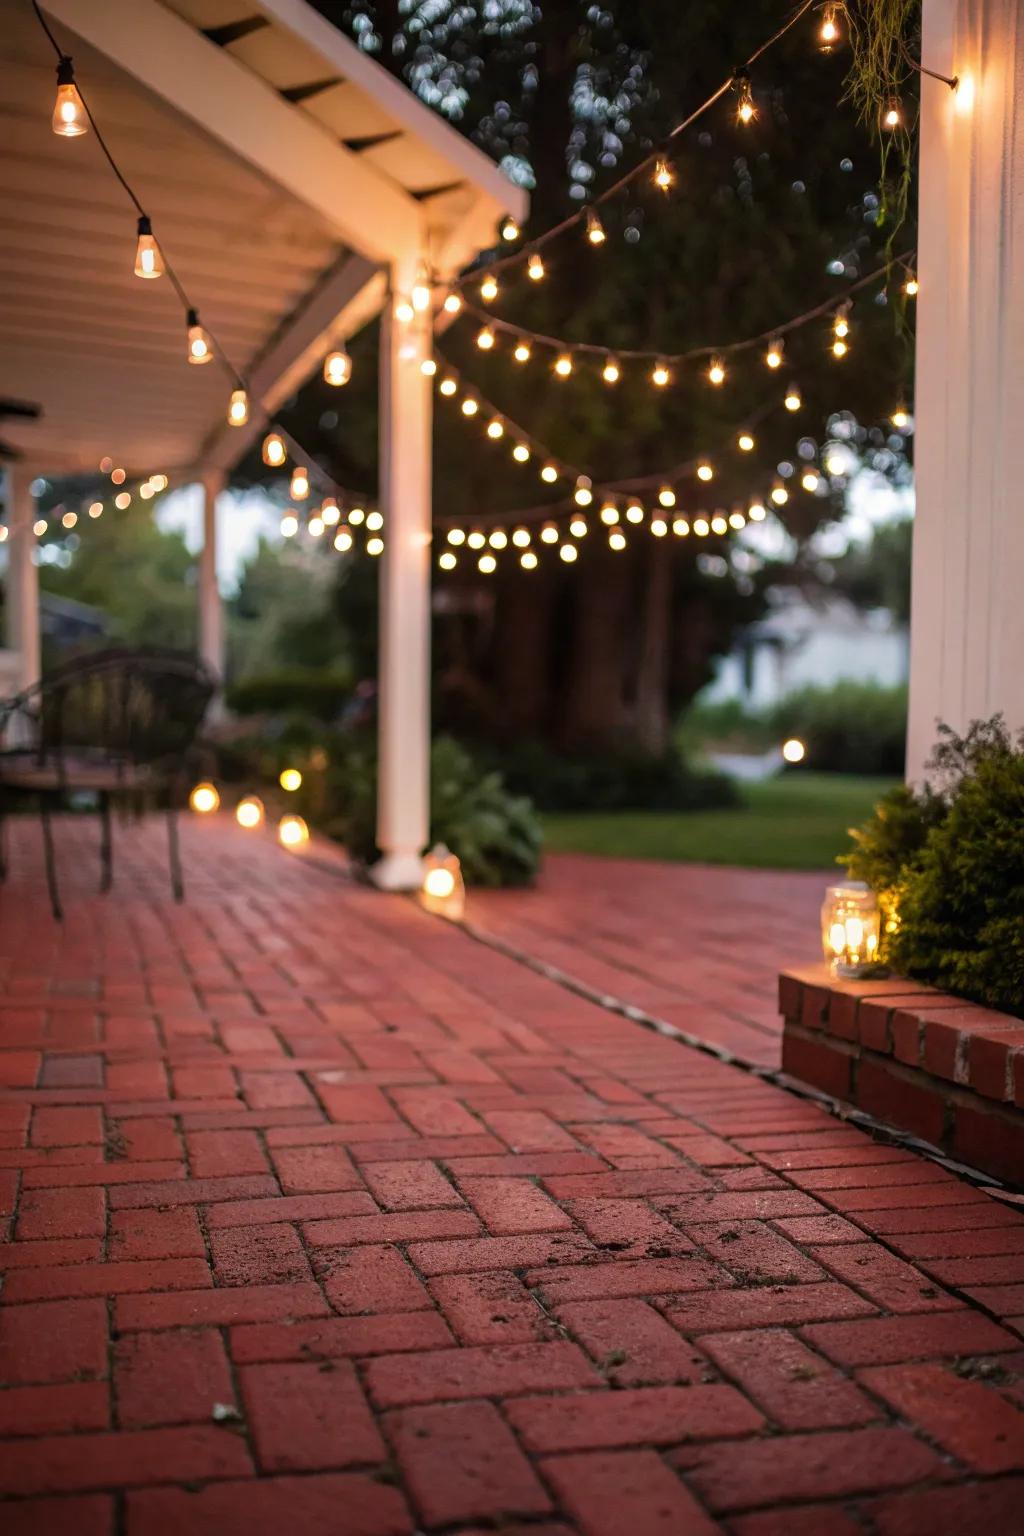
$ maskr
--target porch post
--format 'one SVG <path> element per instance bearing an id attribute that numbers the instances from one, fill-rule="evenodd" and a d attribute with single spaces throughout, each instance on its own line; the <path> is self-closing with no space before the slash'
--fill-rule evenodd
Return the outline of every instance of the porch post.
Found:
<path id="1" fill-rule="evenodd" d="M 199 654 L 215 675 L 219 690 L 223 688 L 225 661 L 223 607 L 217 579 L 217 501 L 227 483 L 225 473 L 217 468 L 203 471 L 201 482 L 203 497 L 203 542 L 198 561 L 198 610 Z M 223 694 L 219 691 L 211 707 L 211 714 L 223 711 Z"/>
<path id="2" fill-rule="evenodd" d="M 914 538 L 907 777 L 920 780 L 940 719 L 961 730 L 972 720 L 1003 711 L 1011 728 L 1024 727 L 1024 520 L 1019 505 L 1024 472 L 1024 148 L 1024 15 L 1017 0 L 924 0 L 923 58 L 931 69 L 961 78 L 956 96 L 938 80 L 922 78 L 916 419 L 917 511 Z"/>
<path id="3" fill-rule="evenodd" d="M 429 314 L 404 324 L 394 318 L 390 301 L 382 317 L 380 349 L 380 484 L 385 543 L 380 590 L 377 842 L 383 854 L 372 874 L 380 887 L 396 891 L 417 888 L 422 878 L 421 856 L 429 837 L 431 453 L 432 394 L 430 381 L 420 369 L 430 347 Z M 416 268 L 416 259 L 392 269 L 392 288 L 397 293 L 409 293 Z"/>
<path id="4" fill-rule="evenodd" d="M 9 526 L 5 613 L 5 645 L 17 655 L 16 687 L 19 692 L 37 681 L 41 673 L 41 656 L 38 569 L 33 558 L 37 543 L 33 527 L 36 516 L 36 508 L 31 486 L 34 475 L 25 465 L 9 465 L 6 472 Z"/>

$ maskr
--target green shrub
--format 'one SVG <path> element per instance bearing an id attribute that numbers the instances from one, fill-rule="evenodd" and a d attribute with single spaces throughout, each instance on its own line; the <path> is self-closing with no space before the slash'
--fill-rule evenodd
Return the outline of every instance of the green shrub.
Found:
<path id="1" fill-rule="evenodd" d="M 676 747 L 658 755 L 638 753 L 557 754 L 539 742 L 506 748 L 493 760 L 512 792 L 528 795 L 541 811 L 694 810 L 736 806 L 739 798 L 731 781 L 718 772 L 692 770 Z"/>
<path id="2" fill-rule="evenodd" d="M 907 698 L 906 687 L 884 687 L 875 683 L 842 680 L 830 687 L 808 686 L 787 696 L 769 710 L 750 710 L 739 699 L 692 705 L 682 722 L 681 735 L 683 742 L 724 751 L 762 753 L 789 737 L 799 737 L 807 746 L 806 767 L 821 771 L 883 776 L 903 774 L 905 751 Z"/>
<path id="3" fill-rule="evenodd" d="M 350 671 L 343 669 L 320 670 L 295 668 L 252 677 L 234 684 L 226 690 L 226 702 L 229 709 L 239 715 L 270 714 L 300 717 L 304 715 L 319 721 L 329 721 L 336 718 L 352 692 L 353 678 Z"/>
<path id="4" fill-rule="evenodd" d="M 1024 732 L 1015 742 L 999 716 L 988 722 L 975 722 L 963 738 L 944 726 L 932 764 L 937 787 L 920 792 L 902 788 L 885 797 L 869 824 L 853 833 L 854 850 L 842 860 L 853 877 L 864 880 L 878 893 L 887 917 L 882 957 L 898 971 L 990 1007 L 1024 1017 Z"/>

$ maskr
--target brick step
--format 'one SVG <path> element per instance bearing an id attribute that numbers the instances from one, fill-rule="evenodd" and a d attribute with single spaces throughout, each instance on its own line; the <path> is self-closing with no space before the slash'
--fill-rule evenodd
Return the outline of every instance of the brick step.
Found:
<path id="1" fill-rule="evenodd" d="M 826 964 L 784 972 L 779 979 L 779 1006 L 784 1022 L 782 1062 L 785 1073 L 937 1146 L 950 1155 L 1008 1182 L 1024 1186 L 1024 1021 L 898 978 L 847 980 L 832 977 Z"/>

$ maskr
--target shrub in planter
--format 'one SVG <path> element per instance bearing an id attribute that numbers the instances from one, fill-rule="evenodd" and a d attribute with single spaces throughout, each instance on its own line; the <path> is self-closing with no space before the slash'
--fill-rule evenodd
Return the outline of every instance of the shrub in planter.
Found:
<path id="1" fill-rule="evenodd" d="M 919 792 L 901 788 L 883 799 L 870 823 L 853 833 L 855 848 L 843 860 L 851 874 L 875 888 L 889 919 L 882 956 L 895 970 L 984 1005 L 1024 1018 L 1024 733 L 1014 740 L 1000 717 L 973 724 L 963 738 L 944 726 L 931 765 L 936 787 Z"/>

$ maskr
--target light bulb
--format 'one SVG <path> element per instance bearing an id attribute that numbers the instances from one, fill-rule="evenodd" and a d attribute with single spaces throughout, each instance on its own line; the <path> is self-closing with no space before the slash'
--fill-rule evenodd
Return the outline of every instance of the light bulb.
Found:
<path id="1" fill-rule="evenodd" d="M 456 527 L 449 529 L 446 536 L 448 543 L 454 546 L 459 546 L 466 542 L 466 534 L 464 529 Z"/>
<path id="2" fill-rule="evenodd" d="M 492 531 L 488 538 L 488 543 L 492 549 L 502 550 L 506 548 L 508 544 L 508 537 L 503 529 L 498 528 Z"/>
<path id="3" fill-rule="evenodd" d="M 33 533 L 37 538 L 43 536 L 46 532 L 48 527 L 48 523 L 46 519 L 41 518 L 34 521 L 32 529 Z M 121 501 L 119 496 L 117 502 Z"/>
<path id="4" fill-rule="evenodd" d="M 443 307 L 446 313 L 453 315 L 459 313 L 462 307 L 462 300 L 459 294 L 455 292 L 450 292 L 445 298 Z"/>
<path id="5" fill-rule="evenodd" d="M 904 285 L 904 292 L 911 297 L 915 297 L 919 292 L 919 279 L 914 275 L 910 275 Z"/>
<path id="6" fill-rule="evenodd" d="M 384 524 L 384 518 L 382 513 L 377 510 L 372 510 L 366 515 L 365 522 L 365 526 L 368 531 L 372 532 L 376 532 L 383 528 Z"/>
<path id="7" fill-rule="evenodd" d="M 577 478 L 574 493 L 574 499 L 577 504 L 584 507 L 589 505 L 593 502 L 592 482 L 589 477 L 582 475 Z"/>
<path id="8" fill-rule="evenodd" d="M 567 378 L 573 373 L 573 361 L 571 355 L 567 353 L 563 353 L 557 359 L 554 365 L 554 372 L 560 378 Z"/>
<path id="9" fill-rule="evenodd" d="M 352 359 L 343 347 L 327 354 L 324 360 L 323 371 L 323 376 L 326 383 L 335 387 L 341 387 L 348 383 L 352 375 Z"/>
<path id="10" fill-rule="evenodd" d="M 525 550 L 520 557 L 520 564 L 522 568 L 529 570 L 537 569 L 538 563 L 538 556 L 531 550 Z"/>
<path id="11" fill-rule="evenodd" d="M 264 440 L 262 447 L 262 458 L 265 465 L 272 467 L 278 467 L 284 463 L 286 458 L 286 446 L 282 437 L 276 433 L 271 433 Z"/>
<path id="12" fill-rule="evenodd" d="M 837 315 L 834 321 L 833 330 L 835 336 L 841 339 L 846 337 L 849 333 L 849 323 L 845 311 L 841 311 Z"/>
<path id="13" fill-rule="evenodd" d="M 891 419 L 893 426 L 900 430 L 906 427 L 909 423 L 909 416 L 906 410 L 899 406 L 892 414 Z"/>
<path id="14" fill-rule="evenodd" d="M 479 292 L 481 299 L 485 302 L 492 302 L 497 298 L 499 291 L 499 286 L 496 280 L 493 276 L 489 276 L 482 281 Z"/>
<path id="15" fill-rule="evenodd" d="M 625 536 L 621 530 L 614 530 L 609 535 L 608 543 L 610 548 L 616 551 L 620 551 L 625 549 L 627 545 L 627 541 Z"/>
<path id="16" fill-rule="evenodd" d="M 501 234 L 503 239 L 508 242 L 513 242 L 519 238 L 520 233 L 520 229 L 516 221 L 510 216 L 503 221 L 501 229 Z"/>
<path id="17" fill-rule="evenodd" d="M 673 186 L 675 178 L 674 171 L 671 165 L 667 160 L 659 158 L 656 162 L 653 174 L 654 185 L 661 190 L 667 192 Z"/>
<path id="18" fill-rule="evenodd" d="M 243 828 L 249 830 L 255 829 L 262 825 L 264 818 L 264 808 L 261 800 L 256 795 L 246 795 L 237 805 L 235 815 L 237 823 Z"/>
<path id="19" fill-rule="evenodd" d="M 462 402 L 461 409 L 463 414 L 467 417 L 473 417 L 479 412 L 479 403 L 473 396 L 468 396 Z"/>
<path id="20" fill-rule="evenodd" d="M 602 377 L 606 383 L 613 384 L 619 381 L 621 375 L 621 371 L 619 365 L 613 358 L 609 358 L 604 365 L 602 372 Z"/>
<path id="21" fill-rule="evenodd" d="M 531 348 L 526 342 L 520 341 L 516 346 L 513 353 L 514 359 L 520 363 L 525 363 L 530 359 L 531 353 Z"/>
<path id="22" fill-rule="evenodd" d="M 664 518 L 656 517 L 651 519 L 650 530 L 653 536 L 660 538 L 666 536 L 668 532 L 668 524 Z"/>
<path id="23" fill-rule="evenodd" d="M 126 471 L 121 467 L 115 467 L 110 472 L 110 476 L 112 483 L 119 485 L 124 483 L 126 476 Z"/>
<path id="24" fill-rule="evenodd" d="M 494 440 L 502 439 L 504 432 L 504 425 L 499 418 L 494 418 L 489 423 L 487 427 L 487 433 L 488 437 Z"/>
<path id="25" fill-rule="evenodd" d="M 285 538 L 289 538 L 293 537 L 297 534 L 299 526 L 298 518 L 293 513 L 288 513 L 283 516 L 280 523 L 280 529 L 281 535 Z"/>
<path id="26" fill-rule="evenodd" d="M 848 345 L 844 340 L 837 338 L 834 342 L 832 348 L 833 355 L 838 359 L 844 357 L 849 351 Z"/>
<path id="27" fill-rule="evenodd" d="M 364 522 L 366 517 L 365 511 L 362 507 L 356 506 L 350 509 L 348 515 L 349 524 L 358 526 Z"/>
<path id="28" fill-rule="evenodd" d="M 888 131 L 894 131 L 902 125 L 902 109 L 898 100 L 892 98 L 883 109 L 881 120 L 882 127 Z"/>
<path id="29" fill-rule="evenodd" d="M 729 525 L 738 531 L 742 529 L 746 523 L 746 519 L 743 513 L 738 509 L 730 513 L 729 520 Z"/>
<path id="30" fill-rule="evenodd" d="M 675 506 L 676 502 L 676 494 L 673 488 L 667 485 L 663 485 L 659 490 L 658 495 L 659 504 L 663 507 L 668 508 Z"/>
<path id="31" fill-rule="evenodd" d="M 513 449 L 513 458 L 518 462 L 526 462 L 530 459 L 531 453 L 529 446 L 523 442 L 518 442 Z"/>
<path id="32" fill-rule="evenodd" d="M 453 377 L 444 377 L 439 386 L 440 393 L 446 397 L 454 396 L 457 392 L 458 387 L 457 382 Z"/>
<path id="33" fill-rule="evenodd" d="M 64 527 L 69 529 L 74 527 L 78 520 L 77 512 L 69 511 L 64 513 L 61 520 Z"/>
<path id="34" fill-rule="evenodd" d="M 642 523 L 644 519 L 644 510 L 643 506 L 636 502 L 632 502 L 627 506 L 625 514 L 627 521 L 634 524 Z"/>
<path id="35" fill-rule="evenodd" d="M 523 548 L 529 546 L 531 539 L 530 531 L 524 527 L 517 527 L 512 534 L 512 541 L 513 545 L 519 548 Z"/>
<path id="36" fill-rule="evenodd" d="M 426 377 L 431 377 L 435 376 L 438 370 L 438 364 L 434 358 L 425 358 L 420 365 L 420 371 Z"/>
<path id="37" fill-rule="evenodd" d="M 229 424 L 233 426 L 241 426 L 247 424 L 249 417 L 249 404 L 247 392 L 244 388 L 236 388 L 230 396 L 227 418 Z"/>
<path id="38" fill-rule="evenodd" d="M 541 479 L 546 483 L 553 483 L 558 480 L 559 472 L 557 466 L 549 462 L 544 465 L 540 472 Z"/>
<path id="39" fill-rule="evenodd" d="M 486 544 L 486 536 L 479 530 L 474 530 L 469 533 L 467 542 L 470 549 L 483 549 Z"/>
<path id="40" fill-rule="evenodd" d="M 578 551 L 575 545 L 563 544 L 559 550 L 560 558 L 567 563 L 573 563 L 578 557 Z"/>
<path id="41" fill-rule="evenodd" d="M 820 483 L 820 478 L 816 471 L 810 469 L 804 472 L 801 482 L 804 489 L 809 493 L 813 493 L 817 490 Z"/>
<path id="42" fill-rule="evenodd" d="M 481 329 L 476 338 L 476 344 L 480 350 L 487 351 L 493 349 L 495 342 L 495 332 L 488 326 Z"/>
<path id="43" fill-rule="evenodd" d="M 115 507 L 119 510 L 126 510 L 131 503 L 131 494 L 126 491 L 120 493 L 115 497 L 114 502 Z"/>
<path id="44" fill-rule="evenodd" d="M 710 383 L 716 386 L 720 386 L 725 381 L 726 375 L 726 370 L 723 360 L 719 357 L 714 357 L 711 362 L 708 371 L 708 378 Z"/>
<path id="45" fill-rule="evenodd" d="M 801 407 L 802 403 L 802 399 L 798 389 L 794 386 L 790 386 L 785 397 L 784 403 L 787 410 L 791 412 L 797 412 Z"/>
<path id="46" fill-rule="evenodd" d="M 771 498 L 775 505 L 780 506 L 784 505 L 788 502 L 789 496 L 787 489 L 783 484 L 777 483 L 773 488 L 771 494 Z"/>
<path id="47" fill-rule="evenodd" d="M 151 220 L 143 214 L 138 220 L 137 231 L 137 242 L 134 271 L 135 275 L 144 279 L 154 279 L 160 277 L 165 270 L 160 250 L 152 233 Z"/>
<path id="48" fill-rule="evenodd" d="M 781 365 L 783 360 L 784 344 L 781 340 L 773 340 L 769 345 L 765 355 L 765 361 L 767 366 L 772 369 L 778 369 Z"/>
<path id="49" fill-rule="evenodd" d="M 431 290 L 428 272 L 423 264 L 421 264 L 410 294 L 412 304 L 415 311 L 422 312 L 429 308 L 431 299 Z"/>
<path id="50" fill-rule="evenodd" d="M 57 67 L 57 89 L 51 127 L 56 135 L 69 138 L 83 135 L 89 131 L 89 119 L 75 81 L 71 57 L 62 57 Z"/>
<path id="51" fill-rule="evenodd" d="M 441 569 L 446 570 L 451 570 L 456 568 L 457 564 L 457 557 L 452 551 L 448 550 L 441 553 L 438 559 L 438 564 Z"/>
<path id="52" fill-rule="evenodd" d="M 347 552 L 351 550 L 353 545 L 353 538 L 351 533 L 348 528 L 341 528 L 334 537 L 334 548 L 340 552 Z"/>
<path id="53" fill-rule="evenodd" d="M 291 849 L 297 849 L 308 843 L 310 835 L 306 822 L 299 816 L 289 815 L 281 818 L 278 828 L 278 839 L 282 846 Z"/>
<path id="54" fill-rule="evenodd" d="M 100 502 L 95 502 L 90 505 L 88 511 L 91 518 L 95 519 L 102 515 L 103 509 L 103 504 Z"/>
<path id="55" fill-rule="evenodd" d="M 213 345 L 209 334 L 200 323 L 196 309 L 189 309 L 187 316 L 187 359 L 190 364 L 201 365 L 211 361 L 213 356 Z"/>
<path id="56" fill-rule="evenodd" d="M 589 207 L 586 218 L 586 233 L 588 241 L 594 245 L 600 245 L 606 241 L 606 233 L 597 211 Z"/>
<path id="57" fill-rule="evenodd" d="M 660 360 L 655 366 L 651 374 L 651 380 L 654 385 L 659 388 L 664 388 L 670 383 L 671 375 L 668 366 Z"/>
<path id="58" fill-rule="evenodd" d="M 302 772 L 295 768 L 286 768 L 281 771 L 278 781 L 282 789 L 289 793 L 294 793 L 301 787 L 303 780 Z"/>
<path id="59" fill-rule="evenodd" d="M 675 536 L 680 537 L 685 537 L 689 535 L 690 531 L 690 526 L 688 520 L 682 517 L 675 517 L 672 522 L 672 531 Z"/>
<path id="60" fill-rule="evenodd" d="M 293 471 L 290 483 L 289 495 L 292 500 L 305 500 L 310 494 L 310 485 L 308 472 L 305 468 L 297 466 Z"/>
<path id="61" fill-rule="evenodd" d="M 585 537 L 588 531 L 588 526 L 585 519 L 577 514 L 571 520 L 569 526 L 569 532 L 575 538 L 580 538 Z"/>
<path id="62" fill-rule="evenodd" d="M 497 568 L 497 561 L 495 557 L 488 553 L 481 555 L 478 561 L 478 569 L 485 574 L 493 574 Z"/>
<path id="63" fill-rule="evenodd" d="M 398 295 L 394 302 L 393 312 L 395 320 L 404 325 L 409 323 L 415 318 L 415 311 L 409 297 L 405 295 Z"/>
<path id="64" fill-rule="evenodd" d="M 728 528 L 728 523 L 726 518 L 720 514 L 716 514 L 711 520 L 711 531 L 717 535 L 721 535 L 727 532 Z"/>
<path id="65" fill-rule="evenodd" d="M 747 514 L 751 521 L 759 522 L 765 520 L 767 512 L 762 502 L 752 502 L 748 508 Z"/>
<path id="66" fill-rule="evenodd" d="M 542 527 L 539 535 L 542 542 L 549 544 L 557 542 L 559 537 L 558 529 L 556 525 L 551 523 L 547 523 Z"/>
<path id="67" fill-rule="evenodd" d="M 714 473 L 712 466 L 704 460 L 698 466 L 696 472 L 698 478 L 703 482 L 709 482 L 712 480 Z"/>
<path id="68" fill-rule="evenodd" d="M 757 116 L 757 109 L 753 98 L 751 82 L 748 73 L 744 70 L 737 73 L 735 78 L 739 93 L 736 115 L 738 124 L 749 125 Z"/>
<path id="69" fill-rule="evenodd" d="M 384 547 L 384 540 L 376 536 L 368 539 L 365 547 L 367 554 L 373 557 L 378 557 L 383 553 Z"/>
<path id="70" fill-rule="evenodd" d="M 620 517 L 619 511 L 617 507 L 614 503 L 608 502 L 603 504 L 600 510 L 600 517 L 602 522 L 608 526 L 613 526 L 619 523 Z"/>
<path id="71" fill-rule="evenodd" d="M 703 517 L 699 517 L 694 520 L 693 527 L 693 532 L 699 537 L 706 537 L 710 531 L 710 525 L 707 519 Z"/>
<path id="72" fill-rule="evenodd" d="M 748 432 L 741 432 L 737 440 L 739 449 L 744 452 L 749 452 L 753 450 L 755 446 L 755 438 Z"/>
<path id="73" fill-rule="evenodd" d="M 324 524 L 322 518 L 315 515 L 309 519 L 307 526 L 307 531 L 312 538 L 319 538 L 324 532 Z"/>
<path id="74" fill-rule="evenodd" d="M 545 270 L 544 263 L 540 255 L 535 253 L 530 257 L 527 268 L 527 274 L 530 279 L 534 281 L 541 281 L 545 276 Z"/>
<path id="75" fill-rule="evenodd" d="M 826 4 L 824 8 L 821 26 L 819 32 L 819 38 L 822 51 L 828 53 L 836 46 L 840 39 L 840 31 L 837 14 L 837 6 L 833 4 Z"/>

